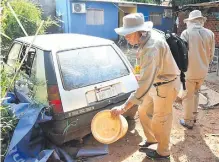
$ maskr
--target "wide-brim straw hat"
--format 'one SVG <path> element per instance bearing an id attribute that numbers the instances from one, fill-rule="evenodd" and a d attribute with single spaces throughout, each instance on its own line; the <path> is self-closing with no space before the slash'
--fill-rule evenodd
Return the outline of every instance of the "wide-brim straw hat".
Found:
<path id="1" fill-rule="evenodd" d="M 116 33 L 123 36 L 139 31 L 151 31 L 153 27 L 153 22 L 149 21 L 145 22 L 144 15 L 141 13 L 132 13 L 134 14 L 130 14 L 123 17 L 123 27 L 117 28 L 115 30 Z"/>
<path id="2" fill-rule="evenodd" d="M 200 18 L 204 20 L 204 23 L 207 19 L 207 18 L 203 16 L 200 10 L 195 10 L 191 12 L 190 11 L 189 18 L 185 19 L 184 18 L 184 23 L 185 23 L 189 21 L 196 20 L 194 19 Z"/>

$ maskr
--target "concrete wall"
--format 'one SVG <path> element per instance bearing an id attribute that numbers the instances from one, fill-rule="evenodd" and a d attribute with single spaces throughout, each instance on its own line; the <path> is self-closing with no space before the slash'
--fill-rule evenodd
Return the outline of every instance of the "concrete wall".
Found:
<path id="1" fill-rule="evenodd" d="M 43 12 L 43 18 L 45 19 L 50 16 L 54 21 L 56 14 L 56 0 L 31 0 L 35 3 L 39 5 L 40 5 L 41 8 Z M 51 26 L 51 27 L 47 29 L 47 33 L 57 33 L 59 29 L 58 28 L 57 26 Z"/>
<path id="2" fill-rule="evenodd" d="M 162 13 L 163 15 L 165 7 L 159 6 L 152 6 L 142 5 L 138 5 L 137 10 L 137 12 L 143 13 L 145 17 L 145 20 L 149 20 L 150 11 L 151 12 L 153 12 Z M 162 24 L 158 26 L 153 26 L 156 28 L 163 31 L 170 30 L 172 30 L 173 26 L 173 18 L 164 18 L 163 16 L 162 20 Z"/>
<path id="3" fill-rule="evenodd" d="M 54 17 L 56 13 L 56 0 L 33 0 L 35 3 L 40 4 L 41 7 L 43 11 L 43 16 L 46 17 L 50 16 Z"/>

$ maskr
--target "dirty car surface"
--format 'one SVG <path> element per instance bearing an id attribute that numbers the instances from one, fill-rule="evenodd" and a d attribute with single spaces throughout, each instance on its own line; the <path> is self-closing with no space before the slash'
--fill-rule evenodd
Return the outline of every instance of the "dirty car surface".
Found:
<path id="1" fill-rule="evenodd" d="M 61 144 L 70 140 L 81 138 L 90 132 L 90 124 L 93 117 L 96 113 L 105 109 L 110 109 L 124 103 L 133 91 L 135 91 L 138 85 L 129 62 L 125 56 L 117 46 L 112 41 L 100 38 L 75 34 L 53 34 L 51 35 L 41 35 L 37 37 L 22 67 L 22 71 L 24 71 L 28 77 L 38 81 L 32 84 L 31 89 L 35 90 L 34 98 L 46 106 L 51 106 L 51 115 L 53 116 L 53 120 L 41 125 L 46 135 L 56 144 Z M 15 60 L 18 58 L 22 59 L 28 46 L 34 37 L 24 37 L 16 39 L 10 50 L 8 58 L 8 64 L 12 66 L 15 64 Z M 30 87 L 23 85 L 21 80 L 17 80 L 15 87 L 18 97 L 25 102 L 31 102 L 31 96 L 29 95 Z"/>

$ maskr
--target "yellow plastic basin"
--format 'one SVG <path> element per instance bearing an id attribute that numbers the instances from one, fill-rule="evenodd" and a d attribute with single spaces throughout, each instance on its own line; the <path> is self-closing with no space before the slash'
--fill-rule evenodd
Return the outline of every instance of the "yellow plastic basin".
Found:
<path id="1" fill-rule="evenodd" d="M 96 114 L 93 119 L 91 125 L 91 130 L 93 135 L 95 139 L 101 143 L 108 144 L 110 144 L 116 141 L 124 136 L 127 132 L 128 128 L 128 124 L 125 118 L 122 116 L 121 115 L 117 117 L 112 117 L 110 110 L 105 110 Z"/>

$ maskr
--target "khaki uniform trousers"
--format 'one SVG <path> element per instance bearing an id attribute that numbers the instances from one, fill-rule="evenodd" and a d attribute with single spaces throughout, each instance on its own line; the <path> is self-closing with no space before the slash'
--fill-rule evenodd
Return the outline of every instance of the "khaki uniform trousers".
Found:
<path id="1" fill-rule="evenodd" d="M 191 126 L 193 126 L 195 120 L 197 116 L 197 112 L 199 99 L 199 92 L 200 88 L 202 85 L 204 81 L 204 79 L 194 80 L 186 79 L 186 89 L 183 93 L 182 99 L 182 103 L 184 110 L 184 117 L 185 123 Z"/>
<path id="2" fill-rule="evenodd" d="M 172 110 L 173 104 L 176 98 L 180 88 L 180 83 L 179 79 L 176 79 L 176 80 L 167 84 L 156 87 L 152 86 L 148 94 L 144 97 L 143 102 L 138 108 L 140 121 L 142 125 L 144 132 L 145 135 L 147 139 L 147 142 L 158 142 L 158 145 L 157 152 L 161 155 L 165 156 L 170 155 L 169 146 L 171 129 L 172 127 Z"/>

